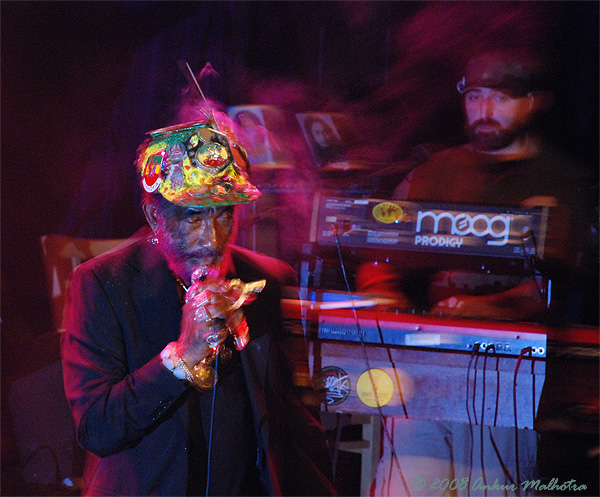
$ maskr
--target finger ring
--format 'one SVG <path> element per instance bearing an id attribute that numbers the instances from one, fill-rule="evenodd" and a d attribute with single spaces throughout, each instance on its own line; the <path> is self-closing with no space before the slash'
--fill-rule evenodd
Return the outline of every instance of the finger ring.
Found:
<path id="1" fill-rule="evenodd" d="M 198 321 L 210 321 L 212 320 L 210 315 L 208 312 L 207 308 L 205 306 L 201 306 L 196 309 L 195 314 L 195 320 Z"/>
<path id="2" fill-rule="evenodd" d="M 205 305 L 209 303 L 210 303 L 211 298 L 210 294 L 208 290 L 203 290 L 197 294 L 195 298 L 198 305 Z"/>
<path id="3" fill-rule="evenodd" d="M 186 303 L 194 300 L 197 305 L 206 305 L 210 300 L 210 295 L 209 290 L 206 289 L 199 291 L 192 285 L 186 293 L 185 299 Z"/>
<path id="4" fill-rule="evenodd" d="M 207 344 L 212 348 L 216 347 L 218 345 L 219 341 L 219 335 L 218 333 L 214 333 L 212 334 L 207 336 L 206 339 Z"/>

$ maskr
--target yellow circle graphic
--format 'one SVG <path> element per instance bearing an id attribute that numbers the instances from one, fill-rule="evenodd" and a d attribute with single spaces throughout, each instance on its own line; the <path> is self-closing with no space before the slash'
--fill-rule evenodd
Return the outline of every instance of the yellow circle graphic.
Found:
<path id="1" fill-rule="evenodd" d="M 356 388 L 357 394 L 360 400 L 366 405 L 370 407 L 384 406 L 389 403 L 393 396 L 394 391 L 394 387 L 392 379 L 388 373 L 380 369 L 370 369 L 361 374 L 357 381 Z M 373 384 L 375 387 L 375 393 L 373 389 Z"/>
<path id="2" fill-rule="evenodd" d="M 391 202 L 383 202 L 376 205 L 373 209 L 373 215 L 377 221 L 387 224 L 398 222 L 402 221 L 404 214 L 402 207 L 395 203 Z"/>

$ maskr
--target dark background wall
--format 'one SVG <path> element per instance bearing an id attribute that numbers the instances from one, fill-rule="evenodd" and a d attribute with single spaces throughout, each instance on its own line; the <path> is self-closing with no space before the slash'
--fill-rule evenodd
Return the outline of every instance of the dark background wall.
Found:
<path id="1" fill-rule="evenodd" d="M 279 105 L 291 111 L 349 111 L 360 132 L 355 148 L 370 150 L 373 167 L 384 167 L 407 156 L 415 145 L 424 142 L 449 145 L 462 140 L 460 106 L 454 87 L 461 74 L 461 65 L 473 50 L 504 45 L 527 45 L 543 52 L 552 62 L 557 98 L 549 133 L 555 142 L 596 169 L 598 165 L 598 2 L 177 2 L 9 2 L 1 2 L 2 123 L 2 268 L 2 373 L 11 373 L 14 366 L 36 369 L 36 364 L 23 356 L 28 342 L 51 329 L 51 310 L 46 288 L 40 237 L 48 233 L 107 238 L 127 237 L 143 224 L 133 163 L 136 149 L 147 131 L 172 123 L 186 80 L 176 63 L 186 59 L 197 72 L 209 61 L 221 76 L 205 88 L 210 96 L 226 105 L 250 103 Z"/>
<path id="2" fill-rule="evenodd" d="M 136 148 L 147 131 L 171 123 L 185 79 L 176 62 L 186 59 L 197 72 L 209 60 L 222 77 L 212 96 L 227 104 L 250 103 L 249 91 L 259 83 L 274 79 L 303 80 L 315 88 L 324 88 L 332 70 L 324 65 L 335 59 L 342 66 L 366 63 L 362 70 L 378 76 L 382 70 L 379 56 L 365 62 L 366 55 L 357 56 L 340 30 L 349 23 L 342 4 L 289 2 L 2 2 L 2 283 L 4 339 L 9 340 L 16 335 L 35 335 L 48 330 L 49 305 L 44 284 L 40 235 L 53 232 L 86 237 L 125 237 L 142 224 L 133 163 Z M 347 70 L 348 74 L 334 84 L 343 89 L 361 78 L 361 72 Z M 385 33 L 373 33 L 370 53 L 385 44 Z M 398 6 L 398 16 L 415 8 Z M 321 106 L 319 102 L 305 102 L 307 108 Z M 318 64 L 325 66 L 320 77 Z"/>
<path id="3" fill-rule="evenodd" d="M 552 56 L 558 93 L 553 132 L 555 141 L 596 167 L 598 148 L 598 2 L 89 2 L 2 2 L 2 302 L 3 342 L 48 331 L 50 309 L 44 283 L 40 236 L 51 232 L 90 237 L 125 237 L 142 224 L 133 162 L 137 145 L 143 140 L 145 132 L 171 123 L 186 81 L 176 62 L 186 59 L 197 72 L 208 60 L 222 77 L 206 90 L 226 105 L 250 103 L 294 104 L 296 110 L 351 110 L 365 140 L 376 142 L 381 166 L 391 164 L 420 142 L 449 144 L 462 139 L 459 103 L 454 91 L 463 59 L 475 48 L 514 43 L 541 47 Z"/>

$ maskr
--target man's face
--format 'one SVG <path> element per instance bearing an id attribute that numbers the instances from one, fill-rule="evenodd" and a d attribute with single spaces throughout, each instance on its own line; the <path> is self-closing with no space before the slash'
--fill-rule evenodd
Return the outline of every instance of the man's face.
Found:
<path id="1" fill-rule="evenodd" d="M 513 143 L 524 134 L 531 119 L 532 113 L 532 96 L 517 97 L 499 89 L 495 89 L 483 87 L 478 87 L 468 91 L 464 96 L 464 107 L 466 118 L 466 130 L 473 145 L 479 151 L 500 151 Z"/>
<path id="2" fill-rule="evenodd" d="M 233 206 L 208 208 L 187 208 L 172 204 L 158 212 L 157 221 L 158 225 L 156 232 L 160 241 L 159 246 L 163 252 L 172 270 L 185 281 L 189 283 L 191 274 L 198 266 L 215 264 L 223 257 L 226 246 L 232 234 L 233 228 Z"/>

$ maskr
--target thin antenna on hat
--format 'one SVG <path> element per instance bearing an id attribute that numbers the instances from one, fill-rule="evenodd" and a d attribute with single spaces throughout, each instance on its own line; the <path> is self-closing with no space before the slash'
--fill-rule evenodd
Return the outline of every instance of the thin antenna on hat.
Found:
<path id="1" fill-rule="evenodd" d="M 205 104 L 207 110 L 201 109 L 211 124 L 215 126 L 219 132 L 221 131 L 214 115 L 214 112 L 210 106 L 190 66 L 186 60 L 185 65 L 194 84 Z"/>

